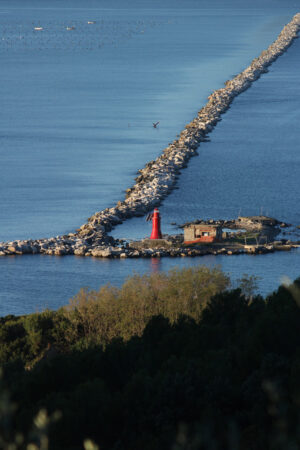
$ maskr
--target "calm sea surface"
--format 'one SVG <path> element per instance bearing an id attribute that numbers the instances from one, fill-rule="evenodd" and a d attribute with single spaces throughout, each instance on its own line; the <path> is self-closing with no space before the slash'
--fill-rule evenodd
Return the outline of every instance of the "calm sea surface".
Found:
<path id="1" fill-rule="evenodd" d="M 211 92 L 241 70 L 276 38 L 282 28 L 299 9 L 294 1 L 261 1 L 230 1 L 225 3 L 217 0 L 200 2 L 190 0 L 184 3 L 177 1 L 131 1 L 127 7 L 124 2 L 56 0 L 0 1 L 0 144 L 1 166 L 0 191 L 0 241 L 57 235 L 73 231 L 91 215 L 123 198 L 125 189 L 133 184 L 136 171 L 148 161 L 155 158 L 197 113 Z M 238 98 L 210 136 L 211 142 L 200 145 L 198 157 L 192 159 L 188 168 L 183 171 L 176 190 L 165 200 L 162 210 L 164 232 L 177 231 L 171 224 L 202 217 L 227 218 L 243 214 L 267 213 L 296 225 L 300 225 L 299 150 L 299 99 L 300 40 L 293 45 L 252 88 Z M 38 256 L 0 257 L 0 314 L 21 314 L 45 307 L 56 308 L 63 304 L 83 286 L 97 288 L 104 283 L 119 284 L 134 271 L 142 273 L 198 264 L 218 264 L 236 280 L 245 272 L 262 276 L 260 291 L 266 293 L 277 287 L 283 275 L 294 278 L 300 275 L 299 251 L 254 257 L 244 256 L 149 260 L 102 260 L 87 258 Z M 131 238 L 144 237 L 151 231 L 143 219 L 133 219 L 114 229 L 114 235 Z M 152 127 L 153 121 L 161 121 L 158 129 Z"/>

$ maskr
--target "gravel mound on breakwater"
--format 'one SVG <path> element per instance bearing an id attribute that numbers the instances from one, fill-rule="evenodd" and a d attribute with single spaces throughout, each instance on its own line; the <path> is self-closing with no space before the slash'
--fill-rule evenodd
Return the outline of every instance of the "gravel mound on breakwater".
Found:
<path id="1" fill-rule="evenodd" d="M 132 254 L 118 241 L 107 235 L 114 226 L 133 216 L 142 216 L 160 204 L 175 186 L 180 170 L 186 166 L 189 159 L 197 154 L 196 150 L 202 141 L 204 141 L 230 105 L 234 98 L 250 87 L 252 83 L 267 71 L 268 66 L 287 50 L 297 36 L 300 28 L 300 12 L 293 17 L 293 18 L 283 29 L 276 40 L 256 58 L 250 64 L 246 69 L 232 79 L 225 82 L 225 87 L 214 91 L 208 98 L 208 102 L 198 113 L 197 117 L 190 122 L 180 134 L 180 137 L 167 147 L 157 159 L 149 162 L 139 172 L 135 185 L 127 190 L 126 200 L 118 202 L 116 206 L 96 213 L 89 218 L 87 223 L 83 225 L 75 233 L 46 239 L 30 240 L 19 240 L 0 244 L 0 255 L 25 254 L 46 254 L 65 255 L 72 254 L 86 256 L 111 257 L 142 256 L 137 254 Z"/>

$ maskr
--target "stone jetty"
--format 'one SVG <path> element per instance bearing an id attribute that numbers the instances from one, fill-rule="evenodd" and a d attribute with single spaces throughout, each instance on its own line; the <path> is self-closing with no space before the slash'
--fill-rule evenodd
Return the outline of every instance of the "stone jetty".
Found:
<path id="1" fill-rule="evenodd" d="M 12 242 L 0 243 L 0 255 L 29 254 L 67 255 L 72 254 L 84 256 L 109 257 L 130 257 L 145 256 L 139 254 L 139 250 L 129 250 L 119 241 L 114 239 L 108 235 L 112 228 L 131 217 L 144 215 L 160 204 L 165 197 L 171 192 L 182 169 L 186 166 L 189 159 L 197 154 L 197 149 L 201 143 L 206 140 L 207 136 L 221 119 L 221 115 L 226 112 L 234 98 L 250 87 L 253 82 L 258 79 L 279 56 L 286 51 L 298 34 L 300 27 L 300 12 L 293 17 L 293 18 L 283 29 L 276 40 L 256 58 L 250 64 L 246 69 L 232 79 L 225 82 L 225 87 L 215 91 L 208 97 L 208 101 L 198 114 L 169 146 L 165 148 L 159 157 L 145 165 L 139 172 L 134 185 L 126 191 L 126 197 L 123 201 L 119 201 L 115 206 L 96 213 L 89 218 L 87 223 L 81 226 L 76 232 L 61 236 L 46 239 L 28 240 L 17 240 Z M 176 255 L 185 256 L 189 254 L 187 250 L 183 251 L 179 249 Z M 156 249 L 153 253 L 149 250 L 149 256 L 163 256 Z M 201 254 L 200 250 L 190 250 L 194 254 Z"/>

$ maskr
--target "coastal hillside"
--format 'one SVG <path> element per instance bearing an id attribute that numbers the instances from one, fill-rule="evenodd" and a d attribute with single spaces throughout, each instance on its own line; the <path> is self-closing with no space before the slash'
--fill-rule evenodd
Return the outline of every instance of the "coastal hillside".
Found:
<path id="1" fill-rule="evenodd" d="M 255 295 L 255 279 L 244 276 L 238 289 L 231 289 L 228 277 L 218 269 L 209 269 L 201 266 L 193 269 L 174 270 L 167 274 L 160 273 L 149 276 L 133 276 L 120 288 L 106 286 L 97 291 L 82 290 L 67 306 L 57 311 L 46 311 L 25 316 L 7 316 L 1 319 L 0 359 L 3 370 L 1 397 L 0 435 L 3 448 L 52 449 L 175 449 L 282 450 L 299 448 L 299 427 L 300 361 L 299 356 L 300 278 L 288 287 L 283 286 L 266 298 Z M 15 447 L 8 446 L 14 440 Z"/>

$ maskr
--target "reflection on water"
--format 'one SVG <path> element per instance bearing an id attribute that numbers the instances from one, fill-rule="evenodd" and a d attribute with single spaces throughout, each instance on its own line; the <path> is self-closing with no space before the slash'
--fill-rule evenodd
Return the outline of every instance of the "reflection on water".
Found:
<path id="1" fill-rule="evenodd" d="M 160 272 L 162 268 L 161 259 L 162 258 L 156 257 L 152 257 L 151 259 L 150 257 L 151 264 L 150 262 L 151 273 L 156 273 Z"/>

